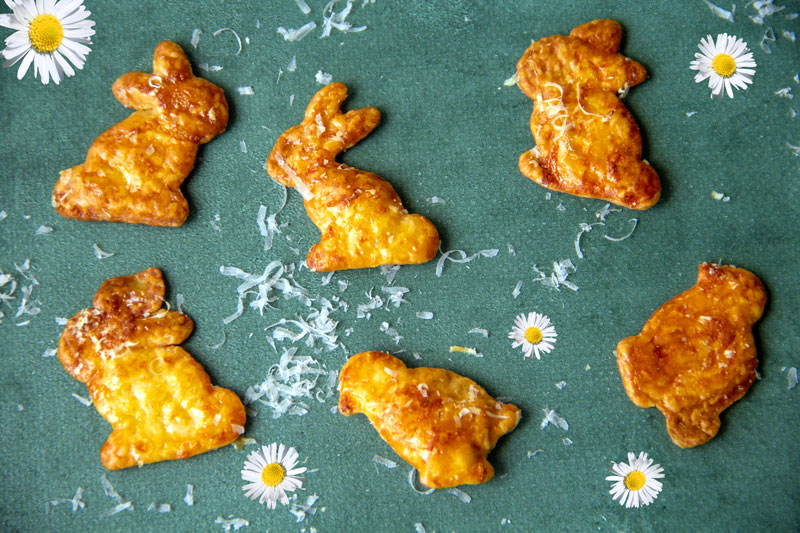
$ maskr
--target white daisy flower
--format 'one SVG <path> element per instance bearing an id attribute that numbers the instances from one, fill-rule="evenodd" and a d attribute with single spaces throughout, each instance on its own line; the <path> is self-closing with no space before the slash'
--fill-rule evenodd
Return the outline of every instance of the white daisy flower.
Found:
<path id="1" fill-rule="evenodd" d="M 648 505 L 654 501 L 662 489 L 662 483 L 656 480 L 664 477 L 663 468 L 658 464 L 654 464 L 645 452 L 641 452 L 637 458 L 634 453 L 628 452 L 628 463 L 612 463 L 611 471 L 617 475 L 607 476 L 606 480 L 615 482 L 609 492 L 613 497 L 613 501 L 619 500 L 619 503 L 627 508 Z"/>
<path id="2" fill-rule="evenodd" d="M 298 489 L 302 489 L 303 479 L 297 476 L 307 471 L 306 467 L 295 468 L 299 455 L 293 447 L 286 448 L 284 444 L 279 445 L 274 442 L 250 453 L 241 472 L 242 479 L 251 482 L 242 487 L 246 492 L 246 496 L 253 500 L 259 497 L 259 503 L 267 502 L 269 508 L 276 508 L 276 502 L 280 501 L 282 505 L 289 505 L 289 500 L 285 491 L 293 492 Z"/>
<path id="3" fill-rule="evenodd" d="M 554 346 L 556 340 L 557 334 L 548 317 L 535 312 L 530 312 L 526 318 L 524 314 L 518 315 L 515 319 L 515 325 L 509 333 L 508 337 L 514 340 L 511 348 L 523 347 L 524 358 L 529 358 L 533 355 L 540 360 L 540 351 L 544 353 L 550 353 Z"/>
<path id="4" fill-rule="evenodd" d="M 22 79 L 32 63 L 34 68 L 34 77 L 40 77 L 43 84 L 48 84 L 51 79 L 57 84 L 66 76 L 72 76 L 76 73 L 72 66 L 82 70 L 87 55 L 90 51 L 91 36 L 95 34 L 93 27 L 95 22 L 88 19 L 91 13 L 83 5 L 83 0 L 4 0 L 13 13 L 9 14 L 0 14 L 0 25 L 17 31 L 5 39 L 6 47 L 0 54 L 6 59 L 2 67 L 9 67 L 21 61 L 17 74 L 18 79 Z"/>
<path id="5" fill-rule="evenodd" d="M 711 35 L 703 38 L 698 46 L 702 53 L 695 53 L 695 60 L 690 63 L 690 69 L 699 71 L 694 78 L 697 83 L 709 78 L 709 87 L 712 91 L 711 97 L 722 97 L 723 87 L 729 97 L 733 98 L 733 88 L 745 90 L 750 83 L 755 72 L 756 63 L 746 44 L 742 39 L 724 33 L 718 35 L 716 44 Z"/>

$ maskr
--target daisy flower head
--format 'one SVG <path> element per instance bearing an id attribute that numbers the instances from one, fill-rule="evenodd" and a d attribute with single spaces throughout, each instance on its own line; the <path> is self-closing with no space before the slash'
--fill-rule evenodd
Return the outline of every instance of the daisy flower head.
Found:
<path id="1" fill-rule="evenodd" d="M 613 500 L 618 501 L 627 508 L 648 505 L 654 501 L 662 489 L 662 483 L 656 480 L 664 477 L 663 468 L 658 464 L 654 464 L 645 452 L 641 452 L 637 458 L 634 453 L 628 452 L 628 463 L 612 463 L 611 471 L 616 475 L 606 477 L 606 480 L 614 482 L 609 493 L 613 496 Z"/>
<path id="2" fill-rule="evenodd" d="M 250 453 L 247 458 L 241 473 L 242 479 L 250 483 L 242 487 L 248 497 L 253 500 L 259 497 L 259 503 L 267 503 L 268 508 L 276 509 L 276 502 L 280 501 L 282 505 L 289 505 L 289 499 L 286 492 L 292 492 L 302 488 L 304 479 L 296 476 L 307 471 L 306 467 L 295 468 L 300 454 L 292 447 L 287 448 L 284 444 L 273 443 Z"/>
<path id="3" fill-rule="evenodd" d="M 40 77 L 43 84 L 48 84 L 51 79 L 57 84 L 65 77 L 75 75 L 74 67 L 82 69 L 87 55 L 90 51 L 91 36 L 95 34 L 93 27 L 95 23 L 87 18 L 92 14 L 83 5 L 83 0 L 4 0 L 13 13 L 0 15 L 0 26 L 16 31 L 5 39 L 6 48 L 0 53 L 5 60 L 2 67 L 10 67 L 20 61 L 17 78 L 22 80 L 32 63 L 35 77 Z"/>
<path id="4" fill-rule="evenodd" d="M 527 317 L 523 314 L 519 315 L 515 318 L 515 325 L 509 333 L 508 338 L 515 340 L 512 344 L 512 348 L 516 348 L 522 346 L 524 358 L 529 358 L 533 355 L 540 360 L 540 352 L 549 353 L 553 348 L 556 340 L 557 334 L 548 317 L 536 312 L 530 312 Z"/>
<path id="5" fill-rule="evenodd" d="M 694 79 L 698 83 L 708 79 L 709 87 L 712 91 L 711 97 L 722 98 L 723 88 L 729 97 L 733 98 L 733 88 L 745 90 L 750 83 L 755 72 L 756 63 L 746 44 L 741 38 L 724 33 L 718 35 L 715 43 L 711 35 L 703 38 L 698 46 L 702 53 L 695 53 L 695 60 L 690 63 L 690 69 L 698 71 Z"/>

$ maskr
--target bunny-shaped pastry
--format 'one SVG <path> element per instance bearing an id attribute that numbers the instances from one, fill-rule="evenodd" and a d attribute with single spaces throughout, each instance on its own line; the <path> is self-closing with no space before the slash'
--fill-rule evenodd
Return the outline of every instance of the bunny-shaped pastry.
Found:
<path id="1" fill-rule="evenodd" d="M 421 484 L 431 488 L 445 488 L 463 484 L 479 484 L 491 480 L 495 470 L 486 458 L 500 438 L 514 429 L 520 420 L 521 412 L 516 406 L 495 400 L 480 386 L 472 380 L 445 369 L 423 367 L 410 369 L 399 359 L 387 353 L 372 351 L 355 354 L 344 365 L 339 376 L 339 412 L 346 417 L 356 413 L 364 413 L 384 440 L 405 460 L 419 471 Z"/>
<path id="2" fill-rule="evenodd" d="M 308 105 L 303 122 L 287 130 L 278 139 L 268 158 L 267 169 L 270 176 L 283 185 L 297 188 L 302 195 L 308 215 L 321 232 L 321 241 L 309 250 L 306 262 L 311 270 L 319 272 L 347 269 L 373 267 L 378 265 L 423 263 L 433 258 L 438 250 L 439 236 L 433 224 L 421 215 L 407 213 L 393 187 L 386 181 L 375 174 L 343 165 L 336 161 L 337 155 L 355 145 L 375 128 L 380 120 L 380 112 L 372 106 L 343 113 L 340 106 L 347 96 L 347 87 L 341 83 L 332 83 L 315 94 Z"/>
<path id="3" fill-rule="evenodd" d="M 663 304 L 645 324 L 640 334 L 623 339 L 617 346 L 617 361 L 626 392 L 635 405 L 645 408 L 655 406 L 666 416 L 667 430 L 673 442 L 684 449 L 706 443 L 717 434 L 720 426 L 720 412 L 742 397 L 756 378 L 757 356 L 752 327 L 761 317 L 767 301 L 766 291 L 760 280 L 749 271 L 740 268 L 704 263 L 699 266 L 697 284 Z"/>
<path id="4" fill-rule="evenodd" d="M 551 36 L 532 43 L 517 64 L 519 86 L 534 102 L 530 125 L 537 145 L 519 158 L 519 168 L 524 175 L 546 188 L 578 196 L 602 199 L 632 209 L 645 210 L 658 202 L 661 189 L 659 177 L 650 165 L 641 159 L 642 142 L 640 132 L 634 119 L 616 94 L 644 81 L 648 74 L 642 65 L 617 53 L 623 31 L 616 21 L 604 19 L 591 22 L 574 28 L 568 36 Z"/>
<path id="5" fill-rule="evenodd" d="M 113 425 L 113 431 L 101 449 L 101 462 L 107 469 L 118 469 L 170 459 L 182 459 L 232 443 L 244 431 L 245 413 L 242 402 L 232 391 L 212 385 L 204 369 L 179 344 L 190 335 L 194 325 L 187 315 L 161 308 L 165 289 L 161 271 L 151 268 L 134 275 L 112 278 L 103 283 L 95 295 L 92 308 L 83 310 L 69 320 L 59 341 L 58 358 L 70 375 L 87 385 L 97 411 Z"/>
<path id="6" fill-rule="evenodd" d="M 177 43 L 163 41 L 154 51 L 153 74 L 134 72 L 122 75 L 112 86 L 113 95 L 123 104 L 137 111 L 99 136 L 91 145 L 84 164 L 62 171 L 53 191 L 52 202 L 59 214 L 70 218 L 166 226 L 180 226 L 188 216 L 188 204 L 179 187 L 193 167 L 199 145 L 206 143 L 225 130 L 228 120 L 228 106 L 222 89 L 208 81 L 194 76 L 188 58 Z"/>

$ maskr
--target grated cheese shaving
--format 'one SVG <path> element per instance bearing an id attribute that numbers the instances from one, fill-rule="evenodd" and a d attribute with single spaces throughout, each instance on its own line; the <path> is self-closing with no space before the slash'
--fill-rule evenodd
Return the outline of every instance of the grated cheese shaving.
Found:
<path id="1" fill-rule="evenodd" d="M 584 255 L 581 248 L 580 241 L 583 234 L 590 232 L 595 225 L 604 225 L 604 223 L 600 222 L 589 224 L 581 222 L 579 226 L 579 231 L 577 235 L 574 244 L 575 248 L 578 258 L 583 259 Z"/>
<path id="2" fill-rule="evenodd" d="M 788 389 L 790 390 L 794 388 L 798 385 L 798 371 L 796 367 L 790 367 L 787 373 Z"/>
<path id="3" fill-rule="evenodd" d="M 231 514 L 227 519 L 220 516 L 215 520 L 215 524 L 220 524 L 223 528 L 225 532 L 236 531 L 244 527 L 248 527 L 250 523 L 246 520 L 241 518 L 234 518 Z"/>
<path id="4" fill-rule="evenodd" d="M 42 353 L 42 357 L 53 357 L 56 355 L 57 351 L 56 349 L 47 349 Z"/>
<path id="5" fill-rule="evenodd" d="M 93 246 L 95 256 L 98 260 L 102 260 L 113 256 L 115 254 L 113 253 L 107 252 L 103 250 L 95 243 Z"/>
<path id="6" fill-rule="evenodd" d="M 513 75 L 504 80 L 503 85 L 507 87 L 516 85 L 519 81 L 519 77 L 517 72 L 516 71 Z"/>
<path id="7" fill-rule="evenodd" d="M 304 14 L 308 15 L 311 11 L 311 9 L 305 1 L 306 0 L 295 0 L 296 3 L 298 7 Z"/>
<path id="8" fill-rule="evenodd" d="M 156 511 L 159 513 L 167 513 L 171 512 L 171 505 L 167 503 L 163 503 L 159 504 L 153 502 L 147 507 L 147 511 Z"/>
<path id="9" fill-rule="evenodd" d="M 415 533 L 426 533 L 425 527 L 424 527 L 422 523 L 418 522 L 416 523 L 414 523 Z"/>
<path id="10" fill-rule="evenodd" d="M 292 56 L 292 57 L 287 66 L 286 69 L 289 72 L 295 72 L 297 68 L 296 57 L 297 56 Z"/>
<path id="11" fill-rule="evenodd" d="M 105 494 L 114 500 L 117 504 L 116 506 L 106 511 L 100 515 L 100 518 L 106 518 L 114 515 L 126 510 L 133 511 L 135 506 L 129 501 L 125 501 L 123 497 L 115 490 L 113 486 L 107 478 L 105 473 L 101 475 L 101 481 Z"/>
<path id="12" fill-rule="evenodd" d="M 238 57 L 242 51 L 242 41 L 240 37 L 236 31 L 231 28 L 220 28 L 213 33 L 214 38 L 224 32 L 229 31 L 233 34 L 237 41 L 238 47 L 236 54 Z"/>
<path id="13" fill-rule="evenodd" d="M 408 482 L 412 489 L 419 494 L 425 495 L 429 495 L 433 493 L 435 489 L 432 488 L 427 490 L 421 490 L 416 487 L 416 476 L 417 472 L 416 468 L 412 468 L 409 472 L 408 477 Z"/>
<path id="14" fill-rule="evenodd" d="M 779 90 L 774 93 L 777 96 L 789 99 L 793 99 L 794 94 L 791 94 L 791 87 L 786 87 Z"/>
<path id="15" fill-rule="evenodd" d="M 197 49 L 202 33 L 203 32 L 199 29 L 194 29 L 192 33 L 190 44 L 194 47 L 193 48 Z"/>
<path id="16" fill-rule="evenodd" d="M 714 4 L 708 0 L 702 0 L 707 5 L 714 15 L 730 22 L 734 22 L 734 18 L 736 6 L 736 4 L 732 4 L 732 7 L 730 11 L 724 9 Z"/>
<path id="17" fill-rule="evenodd" d="M 787 30 L 783 30 L 782 32 L 782 36 L 788 40 L 792 41 L 790 42 L 795 42 L 796 40 L 796 36 L 795 32 L 791 32 Z"/>
<path id="18" fill-rule="evenodd" d="M 46 506 L 46 512 L 49 513 L 52 507 L 62 504 L 66 503 L 71 504 L 72 512 L 75 512 L 79 509 L 85 508 L 85 504 L 82 500 L 83 489 L 80 487 L 78 487 L 73 498 L 69 499 L 57 498 L 48 502 Z"/>
<path id="19" fill-rule="evenodd" d="M 465 504 L 469 504 L 472 500 L 472 499 L 468 494 L 461 490 L 457 488 L 449 488 L 447 492 L 455 496 Z"/>
<path id="20" fill-rule="evenodd" d="M 544 453 L 544 450 L 540 449 L 535 450 L 537 451 L 527 451 L 527 458 L 531 458 L 541 453 Z"/>
<path id="21" fill-rule="evenodd" d="M 366 30 L 366 26 L 352 27 L 352 24 L 346 21 L 346 20 L 352 9 L 352 0 L 347 0 L 347 6 L 341 11 L 337 13 L 333 10 L 339 0 L 331 0 L 323 10 L 323 17 L 322 32 L 320 39 L 328 37 L 332 29 L 336 29 L 343 32 L 358 32 Z"/>
<path id="22" fill-rule="evenodd" d="M 477 334 L 487 338 L 489 337 L 489 331 L 483 328 L 473 328 L 468 331 L 468 334 Z"/>
<path id="23" fill-rule="evenodd" d="M 320 84 L 325 85 L 330 84 L 333 78 L 331 74 L 319 69 L 315 75 L 315 81 Z"/>
<path id="24" fill-rule="evenodd" d="M 800 145 L 793 145 L 787 142 L 787 146 L 795 157 L 800 157 Z"/>
<path id="25" fill-rule="evenodd" d="M 311 21 L 296 29 L 287 29 L 281 26 L 277 28 L 277 33 L 283 36 L 285 41 L 301 41 L 303 38 L 317 27 L 316 22 Z"/>
<path id="26" fill-rule="evenodd" d="M 446 200 L 442 198 L 437 196 L 433 196 L 433 197 L 427 199 L 427 202 L 433 204 L 446 204 Z"/>
<path id="27" fill-rule="evenodd" d="M 565 446 L 568 446 L 573 444 L 573 442 L 570 438 L 566 437 L 565 437 L 561 439 L 563 440 L 562 441 Z"/>
<path id="28" fill-rule="evenodd" d="M 411 290 L 406 287 L 394 287 L 382 286 L 381 289 L 383 292 L 389 295 L 387 299 L 386 305 L 392 304 L 395 308 L 399 308 L 402 303 L 407 303 L 409 302 L 402 297 L 406 294 Z"/>
<path id="29" fill-rule="evenodd" d="M 200 69 L 209 72 L 217 72 L 223 70 L 223 67 L 218 65 L 210 65 L 206 63 L 201 63 L 197 65 Z"/>
<path id="30" fill-rule="evenodd" d="M 563 389 L 567 384 L 567 382 L 562 380 L 562 381 L 559 382 L 555 384 L 556 388 L 559 390 L 563 390 Z"/>
<path id="31" fill-rule="evenodd" d="M 545 415 L 541 422 L 540 427 L 541 430 L 544 430 L 548 425 L 553 424 L 560 427 L 565 431 L 569 431 L 569 425 L 566 420 L 553 410 L 544 407 L 543 411 Z"/>
<path id="32" fill-rule="evenodd" d="M 459 353 L 463 353 L 477 357 L 482 359 L 483 354 L 478 352 L 475 348 L 454 345 L 449 347 L 449 351 L 452 353 L 456 352 Z"/>
<path id="33" fill-rule="evenodd" d="M 512 292 L 512 296 L 515 300 L 521 293 L 522 281 L 522 280 L 518 281 L 514 288 Z"/>
<path id="34" fill-rule="evenodd" d="M 719 201 L 728 202 L 730 201 L 730 197 L 725 195 L 722 193 L 715 191 L 711 190 L 711 195 L 712 199 Z"/>
<path id="35" fill-rule="evenodd" d="M 39 226 L 35 232 L 35 235 L 41 235 L 48 234 L 54 231 L 52 227 L 51 227 L 43 225 Z"/>
<path id="36" fill-rule="evenodd" d="M 237 87 L 237 92 L 241 95 L 251 95 L 255 94 L 252 86 L 239 86 L 241 87 Z"/>
<path id="37" fill-rule="evenodd" d="M 187 483 L 187 487 L 186 494 L 183 500 L 186 505 L 189 506 L 194 506 L 193 485 Z"/>
<path id="38" fill-rule="evenodd" d="M 72 396 L 78 401 L 82 404 L 87 407 L 92 405 L 92 400 L 88 398 L 86 398 L 75 393 L 72 393 Z"/>
<path id="39" fill-rule="evenodd" d="M 622 237 L 616 238 L 608 235 L 604 235 L 605 239 L 615 242 L 619 242 L 627 239 L 631 237 L 635 231 L 638 223 L 638 219 L 632 218 L 634 219 L 629 219 L 629 222 L 633 222 L 633 226 L 629 233 Z"/>
<path id="40" fill-rule="evenodd" d="M 369 292 L 365 293 L 369 300 L 367 303 L 358 305 L 357 308 L 357 318 L 367 318 L 368 321 L 371 317 L 371 311 L 381 308 L 384 304 L 384 300 L 378 295 L 372 295 L 372 288 Z"/>
<path id="41" fill-rule="evenodd" d="M 416 317 L 420 319 L 426 320 L 430 320 L 433 319 L 434 315 L 432 312 L 426 311 L 418 311 L 420 312 L 416 312 Z"/>
<path id="42" fill-rule="evenodd" d="M 6 212 L 4 210 L 0 210 L 0 221 L 4 220 L 8 216 Z"/>
<path id="43" fill-rule="evenodd" d="M 482 250 L 468 257 L 465 251 L 456 249 L 457 250 L 452 250 L 442 253 L 442 254 L 437 262 L 436 269 L 436 276 L 441 277 L 445 262 L 448 260 L 454 263 L 468 263 L 480 257 L 487 257 L 489 258 L 497 256 L 499 249 L 488 249 Z M 453 258 L 449 256 L 459 254 L 461 258 Z"/>
<path id="44" fill-rule="evenodd" d="M 388 322 L 382 322 L 380 326 L 380 331 L 384 333 L 395 341 L 398 345 L 403 338 Z"/>
<path id="45" fill-rule="evenodd" d="M 244 404 L 249 405 L 258 402 L 272 409 L 272 418 L 276 419 L 283 415 L 298 416 L 305 415 L 309 410 L 309 405 L 302 400 L 307 399 L 314 399 L 321 403 L 333 395 L 336 385 L 337 371 L 328 371 L 315 359 L 309 356 L 297 356 L 297 347 L 284 350 L 278 363 L 271 366 L 263 382 L 247 388 L 244 398 Z M 324 380 L 320 385 L 320 377 Z"/>
<path id="46" fill-rule="evenodd" d="M 771 49 L 767 43 L 776 41 L 776 37 L 773 29 L 770 26 L 765 32 L 760 42 L 760 47 L 767 53 L 771 53 Z"/>
<path id="47" fill-rule="evenodd" d="M 296 492 L 291 499 L 291 505 L 289 511 L 296 519 L 296 523 L 299 523 L 305 520 L 309 515 L 314 516 L 317 511 L 315 505 L 319 498 L 318 494 L 313 494 L 307 497 L 304 504 L 298 503 L 298 496 Z M 322 508 L 323 512 L 326 508 Z M 310 469 L 308 472 L 312 472 Z M 315 528 L 311 528 L 312 531 Z"/>
<path id="48" fill-rule="evenodd" d="M 549 277 L 534 264 L 533 267 L 534 272 L 539 277 L 533 278 L 532 282 L 540 282 L 546 286 L 560 291 L 560 286 L 564 286 L 574 291 L 580 290 L 578 286 L 567 279 L 571 273 L 575 272 L 577 269 L 570 259 L 563 259 L 553 263 L 553 270 Z"/>
<path id="49" fill-rule="evenodd" d="M 379 455 L 374 455 L 373 460 L 376 464 L 380 464 L 388 469 L 393 469 L 398 467 L 398 463 L 386 458 Z"/>

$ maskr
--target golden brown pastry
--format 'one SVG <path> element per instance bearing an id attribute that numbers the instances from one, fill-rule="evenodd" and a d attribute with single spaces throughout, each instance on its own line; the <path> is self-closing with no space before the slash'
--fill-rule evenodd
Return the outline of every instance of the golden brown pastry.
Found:
<path id="1" fill-rule="evenodd" d="M 767 299 L 765 288 L 757 277 L 744 269 L 704 263 L 699 266 L 697 284 L 663 304 L 645 324 L 640 334 L 623 339 L 617 346 L 617 362 L 627 394 L 636 406 L 647 408 L 655 405 L 666 418 L 667 429 L 673 442 L 684 449 L 705 443 L 715 436 L 720 426 L 719 414 L 746 393 L 756 376 L 757 358 L 751 326 L 761 318 Z"/>
<path id="2" fill-rule="evenodd" d="M 112 278 L 103 283 L 95 295 L 92 308 L 83 310 L 69 320 L 59 341 L 58 357 L 65 368 L 76 380 L 86 383 L 97 411 L 113 425 L 113 431 L 100 450 L 102 465 L 112 470 L 170 459 L 182 459 L 232 443 L 244 431 L 245 413 L 241 400 L 232 391 L 212 385 L 208 375 L 190 354 L 177 345 L 191 335 L 193 324 L 189 316 L 162 308 L 165 287 L 159 269 L 151 268 L 134 275 Z"/>
<path id="3" fill-rule="evenodd" d="M 517 406 L 498 402 L 473 381 L 448 370 L 433 368 L 408 369 L 400 359 L 389 354 L 373 351 L 356 354 L 350 358 L 341 370 L 339 381 L 340 390 L 339 411 L 347 417 L 355 413 L 364 413 L 385 441 L 394 449 L 397 454 L 419 471 L 421 483 L 430 488 L 445 488 L 463 484 L 478 484 L 491 480 L 495 471 L 486 458 L 500 437 L 513 430 L 522 416 Z"/>
<path id="4" fill-rule="evenodd" d="M 175 42 L 163 41 L 154 51 L 153 74 L 137 72 L 123 74 L 112 86 L 113 95 L 124 105 L 137 111 L 99 136 L 91 145 L 84 164 L 62 171 L 53 191 L 52 202 L 58 213 L 69 218 L 162 226 L 180 226 L 188 216 L 188 205 L 179 188 L 192 169 L 199 145 L 206 143 L 225 130 L 228 120 L 228 106 L 222 89 L 204 79 L 195 77 L 185 53 Z"/>
<path id="5" fill-rule="evenodd" d="M 283 185 L 297 188 L 303 197 L 308 215 L 321 232 L 321 241 L 309 250 L 306 262 L 310 269 L 317 272 L 370 267 L 391 264 L 414 264 L 426 262 L 435 256 L 439 245 L 439 235 L 433 224 L 421 215 L 408 214 L 396 192 L 389 183 L 375 174 L 350 167 L 337 162 L 336 157 L 368 135 L 380 122 L 380 113 L 376 108 L 368 107 L 343 113 L 340 106 L 347 96 L 347 87 L 341 83 L 332 83 L 319 91 L 310 101 L 303 122 L 287 130 L 278 139 L 268 158 L 267 169 L 270 176 Z"/>
<path id="6" fill-rule="evenodd" d="M 519 158 L 519 168 L 524 175 L 546 188 L 578 196 L 602 199 L 628 208 L 642 210 L 653 206 L 659 200 L 661 188 L 658 175 L 648 163 L 641 160 L 642 144 L 640 132 L 633 117 L 618 97 L 618 93 L 623 92 L 645 80 L 648 74 L 642 65 L 617 53 L 622 35 L 621 27 L 616 21 L 604 19 L 591 22 L 574 28 L 568 36 L 557 35 L 544 38 L 531 44 L 517 64 L 518 85 L 534 102 L 530 125 L 537 145 Z"/>

